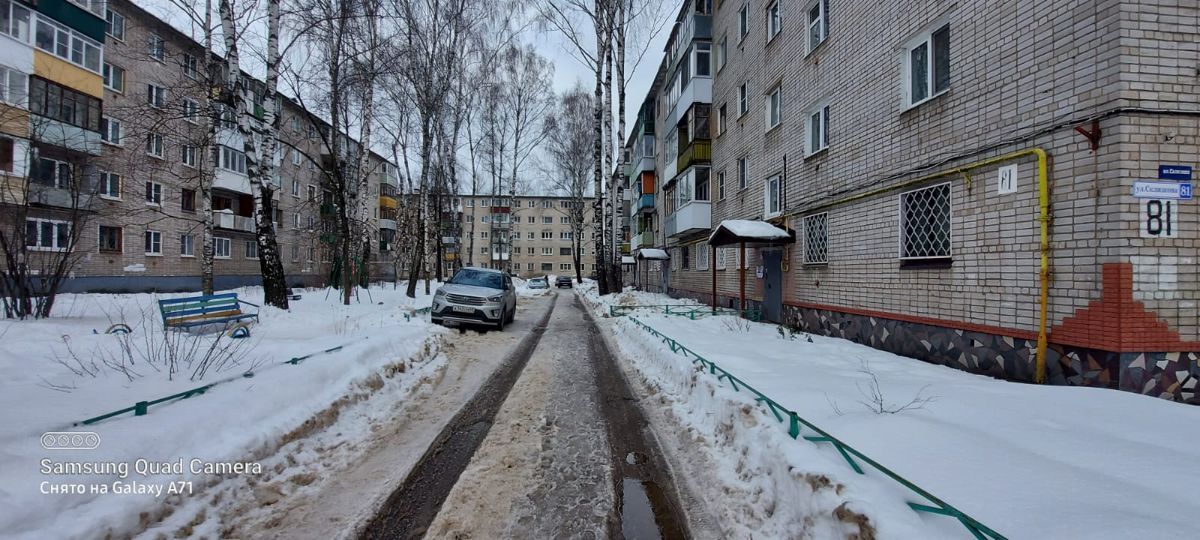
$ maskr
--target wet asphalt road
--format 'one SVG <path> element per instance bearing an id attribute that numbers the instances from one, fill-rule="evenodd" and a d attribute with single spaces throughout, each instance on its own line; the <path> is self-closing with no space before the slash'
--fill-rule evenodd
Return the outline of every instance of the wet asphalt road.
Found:
<path id="1" fill-rule="evenodd" d="M 673 495 L 674 490 L 638 405 L 594 322 L 572 292 L 561 292 L 544 314 L 529 314 L 542 319 L 484 386 L 445 429 L 405 481 L 394 492 L 361 533 L 363 539 L 442 537 L 476 537 L 484 531 L 507 538 L 587 538 L 672 539 L 688 537 Z M 528 414 L 540 419 L 527 435 L 541 440 L 519 442 L 536 455 L 526 456 L 527 470 L 495 468 L 469 470 L 472 459 L 483 459 L 485 453 L 503 453 L 505 442 L 485 441 L 499 412 L 507 400 Z M 456 530 L 429 529 L 440 515 L 468 514 L 480 504 L 500 507 L 503 522 L 472 526 L 470 516 L 456 516 Z M 464 473 L 489 476 L 470 479 L 471 492 L 450 494 Z M 521 377 L 534 377 L 547 383 L 516 385 L 527 395 L 509 394 Z M 479 486 L 504 486 L 499 495 L 477 492 Z M 455 338 L 473 339 L 469 333 Z"/>

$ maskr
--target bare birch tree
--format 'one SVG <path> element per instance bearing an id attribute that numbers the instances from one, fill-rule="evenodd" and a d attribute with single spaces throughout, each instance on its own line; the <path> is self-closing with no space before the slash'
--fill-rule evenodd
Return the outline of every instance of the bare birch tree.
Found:
<path id="1" fill-rule="evenodd" d="M 546 139 L 546 152 L 550 166 L 545 173 L 548 177 L 550 186 L 561 196 L 568 198 L 570 203 L 568 207 L 560 210 L 569 220 L 572 232 L 572 253 L 577 282 L 582 282 L 582 250 L 584 243 L 586 202 L 590 189 L 588 184 L 593 168 L 591 149 L 594 141 L 591 122 L 594 106 L 591 95 L 581 86 L 577 86 L 560 97 L 556 111 L 545 122 L 545 131 L 554 134 Z"/>

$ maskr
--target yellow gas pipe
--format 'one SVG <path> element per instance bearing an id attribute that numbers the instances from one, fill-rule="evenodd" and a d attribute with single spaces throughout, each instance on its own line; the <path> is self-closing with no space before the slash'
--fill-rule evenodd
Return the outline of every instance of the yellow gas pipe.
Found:
<path id="1" fill-rule="evenodd" d="M 1039 318 L 1036 357 L 1035 383 L 1045 383 L 1046 375 L 1045 353 L 1047 348 L 1049 285 L 1050 279 L 1049 256 L 1050 249 L 1049 236 L 1049 227 L 1051 221 L 1048 170 L 1048 153 L 1039 146 L 1027 149 L 1002 155 L 955 168 L 890 185 L 804 209 L 803 213 L 807 213 L 871 197 L 951 175 L 962 174 L 969 181 L 968 173 L 973 170 L 1026 156 L 1036 156 L 1037 162 L 1038 191 L 1040 234 L 1040 281 Z"/>

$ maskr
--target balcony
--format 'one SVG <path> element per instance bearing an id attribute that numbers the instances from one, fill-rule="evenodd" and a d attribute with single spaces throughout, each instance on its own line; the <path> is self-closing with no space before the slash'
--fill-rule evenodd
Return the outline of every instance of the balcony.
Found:
<path id="1" fill-rule="evenodd" d="M 667 216 L 664 223 L 665 233 L 668 237 L 676 238 L 708 230 L 711 228 L 711 203 L 707 201 L 692 201 L 680 207 L 673 213 Z"/>
<path id="2" fill-rule="evenodd" d="M 397 230 L 397 225 L 395 220 L 383 218 L 380 218 L 378 221 L 379 228 L 389 230 Z"/>
<path id="3" fill-rule="evenodd" d="M 238 173 L 224 168 L 216 168 L 213 175 L 213 188 L 225 190 L 245 195 L 252 195 L 251 183 L 247 175 Z"/>
<path id="4" fill-rule="evenodd" d="M 212 213 L 214 228 L 252 233 L 256 231 L 256 225 L 253 218 L 249 216 L 243 216 L 234 214 L 231 210 L 214 210 Z"/>
<path id="5" fill-rule="evenodd" d="M 655 207 L 654 195 L 649 193 L 640 196 L 637 201 L 636 212 L 654 211 Z"/>
<path id="6" fill-rule="evenodd" d="M 641 248 L 654 247 L 654 239 L 652 231 L 647 230 L 637 234 L 632 235 L 630 242 L 630 250 L 636 250 Z"/>
<path id="7" fill-rule="evenodd" d="M 712 151 L 711 150 L 711 141 L 702 139 L 700 140 L 694 140 L 678 157 L 676 170 L 683 171 L 692 165 L 698 163 L 706 163 L 711 162 Z"/>
<path id="8" fill-rule="evenodd" d="M 695 103 L 712 103 L 712 93 L 713 79 L 709 77 L 693 77 L 683 90 L 679 98 L 672 107 L 666 119 L 665 126 L 677 126 L 686 111 Z"/>

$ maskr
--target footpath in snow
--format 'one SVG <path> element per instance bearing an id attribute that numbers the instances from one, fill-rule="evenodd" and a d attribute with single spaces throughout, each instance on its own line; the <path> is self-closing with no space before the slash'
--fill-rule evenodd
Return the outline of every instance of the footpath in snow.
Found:
<path id="1" fill-rule="evenodd" d="M 839 339 L 783 333 L 775 325 L 752 323 L 729 316 L 704 316 L 696 320 L 662 314 L 661 310 L 636 310 L 627 317 L 604 318 L 628 363 L 715 465 L 714 480 L 692 478 L 717 499 L 729 501 L 731 492 L 754 501 L 744 505 L 711 504 L 729 536 L 792 537 L 796 531 L 813 531 L 831 514 L 844 518 L 848 510 L 864 515 L 881 538 L 970 537 L 954 519 L 911 512 L 903 502 L 921 500 L 875 472 L 857 476 L 831 446 L 792 440 L 781 425 L 746 392 L 738 392 L 705 373 L 628 318 L 632 316 L 682 344 L 849 445 L 1009 538 L 1191 538 L 1200 504 L 1194 493 L 1200 473 L 1188 465 L 1200 445 L 1199 408 L 1135 394 L 1101 389 L 1010 383 L 922 362 Z M 599 314 L 607 316 L 611 304 L 695 304 L 665 296 L 631 291 L 599 298 L 592 287 L 584 292 Z M 826 525 L 828 536 L 845 534 L 845 518 Z M 818 489 L 827 481 L 838 487 L 835 491 Z"/>
<path id="2" fill-rule="evenodd" d="M 388 285 L 360 291 L 348 307 L 340 304 L 337 291 L 309 290 L 286 311 L 263 306 L 250 338 L 234 340 L 213 333 L 197 336 L 184 332 L 163 332 L 156 300 L 188 294 L 59 295 L 54 318 L 38 321 L 0 321 L 0 508 L 0 538 L 84 538 L 135 534 L 209 486 L 232 477 L 249 477 L 250 485 L 287 469 L 287 462 L 263 461 L 281 446 L 333 420 L 345 408 L 381 392 L 401 397 L 444 368 L 445 358 L 439 351 L 443 329 L 430 326 L 427 317 L 411 317 L 413 309 L 430 305 L 422 285 L 415 300 Z M 90 426 L 71 427 L 74 422 L 221 380 L 229 380 L 199 395 L 150 407 L 146 416 L 121 415 Z M 99 446 L 91 450 L 46 450 L 40 442 L 44 431 L 91 430 L 99 435 Z M 344 426 L 343 441 L 368 434 L 370 419 Z M 244 462 L 241 471 L 222 474 L 195 473 L 193 467 L 222 466 Z M 238 289 L 241 299 L 262 305 L 261 288 Z M 125 323 L 134 330 L 126 336 L 103 333 L 112 323 Z M 339 347 L 292 365 L 283 361 Z M 320 459 L 337 460 L 327 452 Z M 169 494 L 171 485 L 183 493 Z"/>

